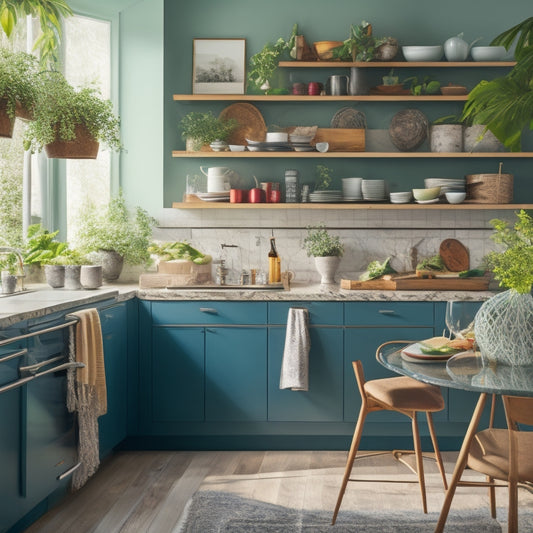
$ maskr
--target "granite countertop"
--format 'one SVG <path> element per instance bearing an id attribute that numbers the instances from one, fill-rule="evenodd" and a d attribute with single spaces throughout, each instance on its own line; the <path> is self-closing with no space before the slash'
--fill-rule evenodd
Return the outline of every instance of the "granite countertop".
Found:
<path id="1" fill-rule="evenodd" d="M 41 317 L 77 306 L 110 300 L 121 301 L 137 297 L 144 300 L 165 301 L 181 300 L 190 301 L 206 300 L 219 301 L 223 300 L 242 301 L 333 301 L 337 302 L 354 301 L 432 301 L 465 300 L 485 301 L 496 293 L 489 291 L 396 291 L 374 290 L 345 290 L 336 285 L 328 286 L 317 284 L 292 284 L 290 290 L 266 289 L 243 289 L 236 287 L 221 289 L 214 288 L 204 289 L 139 289 L 137 284 L 119 284 L 105 285 L 97 290 L 77 290 L 52 289 L 47 285 L 39 285 L 29 286 L 26 293 L 0 298 L 0 328 L 8 327 L 19 321 Z"/>

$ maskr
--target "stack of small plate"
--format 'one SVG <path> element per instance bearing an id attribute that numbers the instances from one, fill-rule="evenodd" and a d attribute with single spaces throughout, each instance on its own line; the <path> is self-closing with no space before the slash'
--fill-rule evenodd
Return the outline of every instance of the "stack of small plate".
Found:
<path id="1" fill-rule="evenodd" d="M 248 151 L 292 151 L 292 147 L 287 142 L 277 141 L 271 142 L 263 141 L 265 142 L 254 141 L 247 139 L 248 147 Z"/>
<path id="2" fill-rule="evenodd" d="M 381 201 L 385 200 L 386 191 L 385 180 L 379 179 L 369 180 L 371 179 L 363 179 L 361 186 L 362 191 L 363 199 L 369 201 Z"/>
<path id="3" fill-rule="evenodd" d="M 225 192 L 200 193 L 196 193 L 197 197 L 204 201 L 221 202 L 228 202 L 230 199 L 230 190 Z"/>
<path id="4" fill-rule="evenodd" d="M 446 192 L 465 192 L 466 182 L 465 178 L 427 178 L 424 180 L 425 188 L 441 187 L 440 197 L 444 197 Z"/>
<path id="5" fill-rule="evenodd" d="M 362 178 L 354 177 L 350 178 L 342 178 L 342 185 L 343 199 L 348 202 L 353 201 L 360 201 L 363 199 L 361 190 Z"/>
<path id="6" fill-rule="evenodd" d="M 304 152 L 315 151 L 315 149 L 310 143 L 314 136 L 315 135 L 300 135 L 290 134 L 289 136 L 290 144 L 294 150 L 300 152 Z"/>
<path id="7" fill-rule="evenodd" d="M 412 198 L 412 194 L 411 190 L 406 192 L 391 192 L 390 195 L 390 199 L 391 203 L 396 204 L 400 204 L 409 203 Z"/>
<path id="8" fill-rule="evenodd" d="M 342 191 L 338 190 L 318 190 L 310 193 L 309 198 L 310 202 L 320 203 L 324 203 L 343 202 L 343 196 Z"/>

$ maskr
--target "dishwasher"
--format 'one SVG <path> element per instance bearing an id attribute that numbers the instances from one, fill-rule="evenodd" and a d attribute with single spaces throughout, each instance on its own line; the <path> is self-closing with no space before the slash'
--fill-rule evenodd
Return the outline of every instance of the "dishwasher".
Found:
<path id="1" fill-rule="evenodd" d="M 11 475 L 10 485 L 0 486 L 1 508 L 0 532 L 5 527 L 4 518 L 14 511 L 9 508 L 9 501 L 18 508 L 30 509 L 59 487 L 66 484 L 72 474 L 79 466 L 77 459 L 77 430 L 75 413 L 70 413 L 66 406 L 67 388 L 67 373 L 70 369 L 82 367 L 81 363 L 69 361 L 69 328 L 77 323 L 77 318 L 68 316 L 25 328 L 22 333 L 0 340 L 0 413 L 5 413 L 9 420 L 3 420 L 0 447 L 4 459 L 6 452 L 11 459 L 6 466 Z M 7 423 L 12 426 L 11 432 L 7 432 Z"/>

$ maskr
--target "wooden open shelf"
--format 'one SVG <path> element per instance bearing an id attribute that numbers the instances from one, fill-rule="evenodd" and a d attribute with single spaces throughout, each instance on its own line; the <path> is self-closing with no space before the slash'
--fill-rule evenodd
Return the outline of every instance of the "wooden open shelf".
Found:
<path id="1" fill-rule="evenodd" d="M 244 203 L 211 202 L 200 201 L 196 202 L 174 202 L 171 208 L 182 209 L 287 209 L 312 210 L 320 209 L 335 210 L 425 210 L 508 210 L 533 209 L 533 204 L 493 204 L 465 203 L 453 205 L 444 203 L 432 204 L 417 204 L 413 203 L 405 204 L 375 203 L 281 203 L 256 203 L 256 204 Z"/>
<path id="2" fill-rule="evenodd" d="M 302 68 L 348 68 L 352 67 L 371 68 L 397 68 L 444 67 L 470 67 L 513 67 L 517 63 L 514 61 L 495 61 L 477 62 L 473 61 L 457 62 L 440 61 L 436 62 L 410 62 L 406 61 L 374 62 L 351 62 L 329 61 L 281 61 L 278 63 L 279 67 Z"/>
<path id="3" fill-rule="evenodd" d="M 533 158 L 533 152 L 417 152 L 328 152 L 324 153 L 318 152 L 289 152 L 285 151 L 275 152 L 252 152 L 248 151 L 240 152 L 234 152 L 228 151 L 224 152 L 204 151 L 192 152 L 194 151 L 173 151 L 172 156 L 178 158 L 249 158 L 253 159 L 272 158 L 300 158 L 304 159 L 311 158 L 361 158 L 365 159 L 382 158 L 406 158 L 410 159 L 423 158 L 463 158 L 468 159 L 475 158 L 497 158 L 501 159 L 516 158 Z"/>
<path id="4" fill-rule="evenodd" d="M 228 101 L 251 102 L 343 102 L 347 101 L 362 102 L 410 102 L 414 101 L 419 102 L 435 102 L 452 101 L 463 102 L 467 100 L 468 95 L 423 95 L 417 96 L 408 94 L 390 95 L 342 95 L 338 96 L 326 95 L 293 95 L 289 94 L 283 95 L 254 95 L 248 94 L 244 95 L 226 94 L 201 94 L 197 95 L 185 94 L 173 94 L 173 101 L 187 102 L 204 101 Z"/>

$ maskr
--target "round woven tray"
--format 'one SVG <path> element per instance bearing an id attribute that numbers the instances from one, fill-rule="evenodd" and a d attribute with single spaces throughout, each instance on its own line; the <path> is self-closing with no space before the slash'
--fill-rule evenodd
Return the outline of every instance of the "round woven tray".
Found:
<path id="1" fill-rule="evenodd" d="M 230 135 L 226 142 L 232 145 L 247 145 L 246 139 L 262 142 L 265 138 L 267 128 L 261 112 L 253 105 L 248 103 L 237 103 L 229 106 L 221 111 L 219 118 L 228 119 L 236 119 L 239 125 Z"/>
<path id="2" fill-rule="evenodd" d="M 405 109 L 395 114 L 391 121 L 389 132 L 393 144 L 401 151 L 412 151 L 417 149 L 424 141 L 428 134 L 429 121 L 425 115 L 420 111 L 416 109 Z"/>
<path id="3" fill-rule="evenodd" d="M 513 198 L 513 174 L 473 174 L 471 175 L 466 175 L 466 181 L 467 201 L 471 203 L 487 203 L 502 204 L 511 203 Z"/>
<path id="4" fill-rule="evenodd" d="M 355 109 L 349 107 L 345 107 L 337 111 L 333 117 L 331 121 L 331 128 L 343 128 L 366 129 L 367 124 L 366 121 L 366 116 L 361 112 Z"/>

